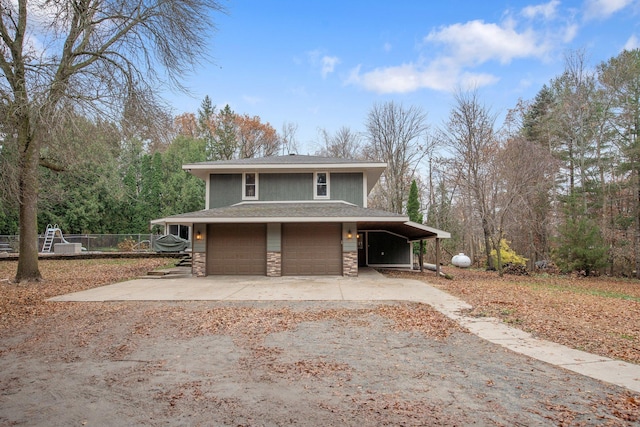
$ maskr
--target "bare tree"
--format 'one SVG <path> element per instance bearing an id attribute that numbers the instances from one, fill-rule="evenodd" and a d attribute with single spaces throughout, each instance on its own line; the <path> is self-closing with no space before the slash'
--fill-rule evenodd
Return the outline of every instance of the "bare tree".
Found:
<path id="1" fill-rule="evenodd" d="M 409 192 L 411 181 L 420 162 L 435 146 L 435 140 L 429 139 L 427 117 L 421 108 L 413 106 L 407 108 L 393 102 L 388 102 L 383 104 L 376 104 L 369 112 L 366 123 L 368 141 L 364 151 L 367 158 L 387 163 L 387 167 L 379 182 L 377 200 L 381 207 L 397 213 L 401 213 Z"/>
<path id="2" fill-rule="evenodd" d="M 333 136 L 325 129 L 319 129 L 319 134 L 321 139 L 322 147 L 315 154 L 329 157 L 350 159 L 356 159 L 361 157 L 362 141 L 360 134 L 354 132 L 348 127 L 342 126 Z"/>
<path id="3" fill-rule="evenodd" d="M 59 168 L 48 157 L 51 145 L 57 138 L 61 125 L 68 122 L 64 117 L 70 113 L 82 113 L 89 117 L 109 116 L 118 118 L 126 108 L 144 117 L 152 114 L 158 104 L 154 89 L 168 84 L 181 89 L 180 79 L 206 56 L 206 41 L 212 28 L 211 13 L 222 9 L 216 0 L 90 0 L 54 1 L 0 0 L 1 13 L 0 32 L 0 99 L 11 141 L 17 148 L 17 191 L 15 195 L 19 206 L 20 255 L 15 281 L 39 280 L 37 237 L 37 199 L 39 190 L 38 167 Z"/>
<path id="4" fill-rule="evenodd" d="M 515 137 L 507 140 L 505 144 L 501 146 L 495 160 L 495 175 L 493 183 L 494 191 L 490 214 L 491 228 L 495 231 L 492 237 L 492 245 L 496 250 L 499 273 L 502 275 L 502 265 L 500 243 L 505 236 L 505 231 L 510 222 L 518 222 L 518 217 L 530 217 L 530 212 L 535 212 L 537 208 L 536 204 L 545 199 L 540 195 L 547 195 L 553 188 L 556 169 L 556 163 L 550 153 L 541 146 L 522 137 Z M 537 226 L 545 226 L 545 223 Z"/>
<path id="5" fill-rule="evenodd" d="M 588 68 L 586 55 L 583 51 L 569 52 L 565 58 L 565 69 L 562 75 L 552 81 L 552 88 L 555 99 L 552 109 L 552 114 L 549 118 L 552 124 L 552 143 L 561 160 L 566 164 L 568 186 L 567 193 L 572 196 L 580 194 L 582 200 L 581 205 L 584 212 L 588 209 L 588 204 L 586 188 L 594 185 L 592 176 L 597 176 L 597 170 L 594 175 L 593 165 L 599 164 L 594 156 L 598 151 L 595 146 L 597 142 L 596 134 L 598 127 L 598 116 L 602 107 L 594 97 L 596 93 L 596 75 L 594 70 Z"/>
<path id="6" fill-rule="evenodd" d="M 299 150 L 297 137 L 296 135 L 298 128 L 298 124 L 291 122 L 286 122 L 282 124 L 281 136 L 280 134 L 281 141 L 280 145 L 282 149 L 282 154 L 296 154 Z"/>
<path id="7" fill-rule="evenodd" d="M 478 100 L 477 90 L 465 93 L 459 92 L 455 94 L 455 105 L 450 113 L 449 119 L 440 137 L 445 145 L 453 154 L 458 176 L 458 182 L 469 207 L 472 207 L 480 221 L 483 233 L 485 254 L 487 258 L 489 268 L 494 268 L 490 256 L 493 231 L 491 217 L 493 195 L 496 191 L 495 184 L 495 161 L 499 145 L 494 133 L 495 115 Z"/>

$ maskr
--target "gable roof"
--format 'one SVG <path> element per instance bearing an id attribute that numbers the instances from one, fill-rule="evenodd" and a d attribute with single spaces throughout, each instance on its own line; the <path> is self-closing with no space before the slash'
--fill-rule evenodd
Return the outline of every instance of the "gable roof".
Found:
<path id="1" fill-rule="evenodd" d="M 206 181 L 210 173 L 212 174 L 254 172 L 258 173 L 299 172 L 325 171 L 330 172 L 359 172 L 364 173 L 367 179 L 367 189 L 369 193 L 387 167 L 387 163 L 364 160 L 336 158 L 304 155 L 286 155 L 284 156 L 275 156 L 202 162 L 182 165 L 182 168 L 192 174 Z"/>

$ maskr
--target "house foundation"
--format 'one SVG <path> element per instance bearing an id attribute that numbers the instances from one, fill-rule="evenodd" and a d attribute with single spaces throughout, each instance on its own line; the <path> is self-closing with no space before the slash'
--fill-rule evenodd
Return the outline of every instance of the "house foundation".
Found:
<path id="1" fill-rule="evenodd" d="M 358 255 L 357 251 L 350 251 L 348 252 L 343 252 L 343 276 L 348 277 L 358 277 Z"/>
<path id="2" fill-rule="evenodd" d="M 267 273 L 266 271 L 268 277 L 280 277 L 282 274 L 282 261 L 281 252 L 269 251 L 267 253 Z"/>
<path id="3" fill-rule="evenodd" d="M 206 277 L 206 253 L 192 253 L 192 274 L 198 277 Z"/>

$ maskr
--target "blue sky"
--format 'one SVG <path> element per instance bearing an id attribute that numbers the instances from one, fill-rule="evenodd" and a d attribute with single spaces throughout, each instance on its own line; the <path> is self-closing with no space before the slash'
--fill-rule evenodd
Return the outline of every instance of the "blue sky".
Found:
<path id="1" fill-rule="evenodd" d="M 313 153 L 318 147 L 318 128 L 334 133 L 343 126 L 362 132 L 367 114 L 375 103 L 394 101 L 423 108 L 433 129 L 441 126 L 453 104 L 452 95 L 454 89 L 476 87 L 482 101 L 501 116 L 520 99 L 532 99 L 541 87 L 562 71 L 566 52 L 583 48 L 592 67 L 624 50 L 640 47 L 640 0 L 594 0 L 572 1 L 551 0 L 546 2 L 455 0 L 442 1 L 412 0 L 379 1 L 375 0 L 250 0 L 227 0 L 228 15 L 215 15 L 218 29 L 209 44 L 213 64 L 205 64 L 184 80 L 192 95 L 167 94 L 167 99 L 176 113 L 195 112 L 206 94 L 219 109 L 228 103 L 236 113 L 256 115 L 279 131 L 285 122 L 298 124 L 299 154 Z"/>

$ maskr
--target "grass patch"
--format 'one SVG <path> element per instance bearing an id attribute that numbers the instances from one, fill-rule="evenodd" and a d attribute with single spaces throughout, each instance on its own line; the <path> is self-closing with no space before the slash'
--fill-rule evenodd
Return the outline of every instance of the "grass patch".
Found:
<path id="1" fill-rule="evenodd" d="M 592 289 L 582 287 L 578 287 L 570 285 L 562 285 L 537 282 L 523 282 L 518 285 L 526 286 L 534 290 L 548 290 L 556 292 L 565 292 L 583 295 L 590 295 L 600 297 L 625 300 L 631 301 L 640 302 L 640 297 L 620 292 L 608 290 Z"/>

